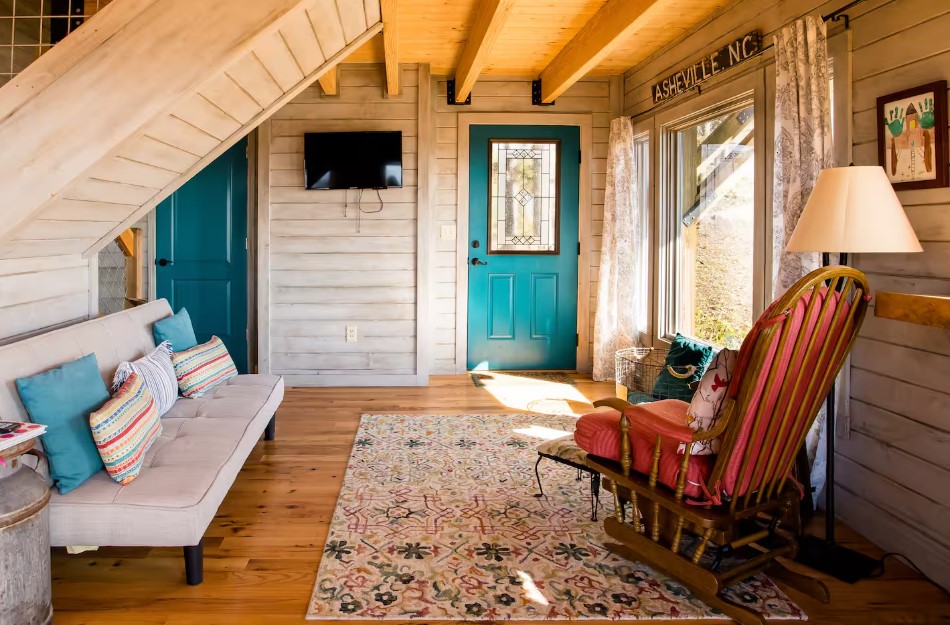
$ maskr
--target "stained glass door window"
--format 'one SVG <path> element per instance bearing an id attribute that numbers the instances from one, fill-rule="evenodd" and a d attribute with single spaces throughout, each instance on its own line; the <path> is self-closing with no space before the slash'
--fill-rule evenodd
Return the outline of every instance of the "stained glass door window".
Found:
<path id="1" fill-rule="evenodd" d="M 489 254 L 558 254 L 559 227 L 558 192 L 558 177 L 560 153 L 560 142 L 556 140 L 490 140 L 489 207 Z"/>

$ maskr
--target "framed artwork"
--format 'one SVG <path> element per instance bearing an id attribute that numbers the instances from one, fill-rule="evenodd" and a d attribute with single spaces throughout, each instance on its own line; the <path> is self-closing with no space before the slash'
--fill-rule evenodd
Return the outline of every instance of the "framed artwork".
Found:
<path id="1" fill-rule="evenodd" d="M 879 164 L 884 168 L 890 181 L 896 190 L 948 187 L 948 144 L 947 81 L 943 80 L 877 98 Z"/>

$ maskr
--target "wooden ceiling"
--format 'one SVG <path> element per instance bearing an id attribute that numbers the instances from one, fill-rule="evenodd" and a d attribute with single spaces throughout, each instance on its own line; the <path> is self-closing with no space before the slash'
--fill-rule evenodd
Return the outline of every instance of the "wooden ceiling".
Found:
<path id="1" fill-rule="evenodd" d="M 591 19 L 608 4 L 608 0 L 514 0 L 509 15 L 501 26 L 480 74 L 537 77 L 578 34 Z M 453 76 L 457 68 L 476 21 L 476 15 L 498 4 L 498 0 L 394 0 L 398 24 L 398 61 L 405 63 L 429 63 L 433 74 Z M 617 40 L 604 58 L 599 60 L 588 75 L 613 75 L 623 73 L 727 4 L 729 0 L 612 0 L 615 4 L 637 7 L 640 16 Z M 347 62 L 380 63 L 385 61 L 383 36 L 379 35 L 351 56 Z"/>

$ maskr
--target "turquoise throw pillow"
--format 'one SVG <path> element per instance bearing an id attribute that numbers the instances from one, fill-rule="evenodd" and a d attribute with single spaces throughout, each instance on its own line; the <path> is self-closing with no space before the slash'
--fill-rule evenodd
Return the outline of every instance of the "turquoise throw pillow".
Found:
<path id="1" fill-rule="evenodd" d="M 180 352 L 192 348 L 198 344 L 189 314 L 186 309 L 182 308 L 174 315 L 158 321 L 153 324 L 153 336 L 157 346 L 165 341 L 171 342 L 173 352 Z"/>
<path id="2" fill-rule="evenodd" d="M 687 402 L 691 401 L 694 391 L 689 385 L 699 381 L 716 354 L 714 347 L 687 338 L 677 333 L 665 359 L 664 366 L 656 378 L 652 393 L 656 399 L 679 399 Z M 676 374 L 670 373 L 670 366 Z M 694 367 L 691 374 L 690 366 Z"/>
<path id="3" fill-rule="evenodd" d="M 41 437 L 44 449 L 49 460 L 51 477 L 62 495 L 79 486 L 103 468 L 103 463 L 91 433 L 89 415 L 100 408 L 109 398 L 109 393 L 101 377 L 95 354 L 89 355 L 40 374 L 15 380 L 19 395 L 33 422 L 47 426 L 47 432 Z"/>

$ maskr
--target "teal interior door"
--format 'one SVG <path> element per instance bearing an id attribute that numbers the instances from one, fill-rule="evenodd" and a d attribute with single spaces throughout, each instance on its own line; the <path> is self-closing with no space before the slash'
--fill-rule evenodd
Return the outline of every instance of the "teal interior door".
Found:
<path id="1" fill-rule="evenodd" d="M 156 295 L 160 298 L 167 298 L 175 312 L 184 307 L 189 311 L 199 343 L 209 340 L 212 335 L 217 335 L 225 344 L 240 373 L 248 371 L 247 314 L 247 174 L 246 140 L 242 140 L 196 175 L 156 208 Z"/>
<path id="2" fill-rule="evenodd" d="M 580 148 L 579 128 L 566 126 L 504 126 L 470 126 L 468 343 L 468 369 L 575 369 L 577 340 L 578 215 Z"/>

